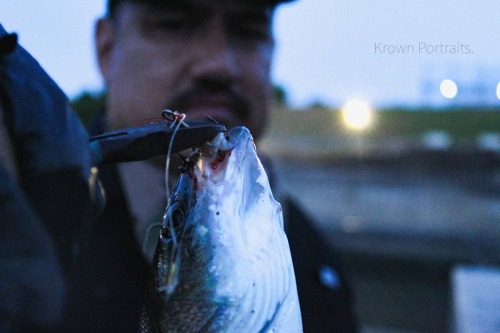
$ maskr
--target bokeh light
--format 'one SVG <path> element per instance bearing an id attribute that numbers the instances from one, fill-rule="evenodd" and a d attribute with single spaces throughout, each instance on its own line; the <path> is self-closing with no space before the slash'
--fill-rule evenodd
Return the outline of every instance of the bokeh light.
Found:
<path id="1" fill-rule="evenodd" d="M 496 89 L 496 95 L 499 100 L 500 100 L 500 82 L 498 82 Z"/>
<path id="2" fill-rule="evenodd" d="M 458 88 L 455 82 L 449 79 L 446 79 L 441 82 L 440 87 L 440 91 L 443 96 L 450 99 L 456 97 L 458 90 Z"/>
<path id="3" fill-rule="evenodd" d="M 349 100 L 342 108 L 342 114 L 344 122 L 348 128 L 356 130 L 365 130 L 373 125 L 374 117 L 374 112 L 372 108 L 365 102 L 360 100 Z"/>

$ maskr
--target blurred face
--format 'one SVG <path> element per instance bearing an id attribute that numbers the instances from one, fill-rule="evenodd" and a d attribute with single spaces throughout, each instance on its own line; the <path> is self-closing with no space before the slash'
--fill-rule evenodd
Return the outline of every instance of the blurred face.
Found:
<path id="1" fill-rule="evenodd" d="M 238 125 L 247 126 L 256 138 L 260 135 L 266 121 L 270 88 L 270 66 L 274 42 L 271 31 L 272 8 L 253 4 L 249 1 L 215 1 L 184 1 L 180 4 L 157 7 L 128 3 L 121 5 L 113 17 L 100 20 L 97 27 L 97 45 L 99 65 L 108 87 L 108 123 L 112 129 L 137 126 L 159 118 L 163 109 L 176 110 L 187 115 L 187 120 L 204 120 L 207 114 L 229 128 Z"/>

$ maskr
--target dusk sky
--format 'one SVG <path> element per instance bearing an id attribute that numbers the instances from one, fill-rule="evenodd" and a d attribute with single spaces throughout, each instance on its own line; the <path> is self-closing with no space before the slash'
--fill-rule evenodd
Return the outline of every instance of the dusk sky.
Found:
<path id="1" fill-rule="evenodd" d="M 488 94 L 494 95 L 496 85 L 500 80 L 500 1 L 496 0 L 364 0 L 302 0 L 280 7 L 277 13 L 275 27 L 278 42 L 272 79 L 285 88 L 293 106 L 306 106 L 314 102 L 321 102 L 330 105 L 340 105 L 350 98 L 357 97 L 376 105 L 416 105 L 422 103 L 445 103 L 446 99 L 436 93 L 436 83 L 446 78 L 457 81 L 460 95 L 461 83 L 471 86 L 480 82 Z M 104 12 L 105 0 L 0 0 L 0 21 L 7 30 L 19 34 L 21 44 L 28 49 L 69 96 L 73 97 L 84 90 L 96 91 L 103 88 L 96 68 L 93 51 L 93 23 Z M 498 98 L 489 99 L 500 106 Z"/>

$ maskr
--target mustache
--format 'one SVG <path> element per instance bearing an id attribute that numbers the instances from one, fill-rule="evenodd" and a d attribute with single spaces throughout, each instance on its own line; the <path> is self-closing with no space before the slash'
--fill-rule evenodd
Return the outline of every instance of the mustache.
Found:
<path id="1" fill-rule="evenodd" d="M 234 116 L 245 121 L 250 115 L 250 101 L 243 95 L 236 90 L 233 85 L 222 82 L 210 81 L 200 81 L 180 92 L 174 96 L 168 108 L 181 112 L 190 108 L 191 106 L 198 105 L 203 102 L 203 100 L 212 96 L 222 97 L 229 104 Z"/>

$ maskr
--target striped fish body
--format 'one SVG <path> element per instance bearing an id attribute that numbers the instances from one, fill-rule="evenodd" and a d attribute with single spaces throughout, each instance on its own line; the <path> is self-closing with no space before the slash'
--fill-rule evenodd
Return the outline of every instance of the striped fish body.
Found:
<path id="1" fill-rule="evenodd" d="M 236 127 L 206 143 L 192 159 L 192 164 L 185 168 L 170 198 L 164 219 L 161 235 L 154 258 L 154 283 L 147 298 L 141 325 L 142 332 L 284 332 L 289 333 L 302 331 L 301 318 L 294 273 L 288 242 L 284 232 L 281 206 L 273 197 L 267 176 L 257 154 L 251 133 L 245 127 Z"/>

